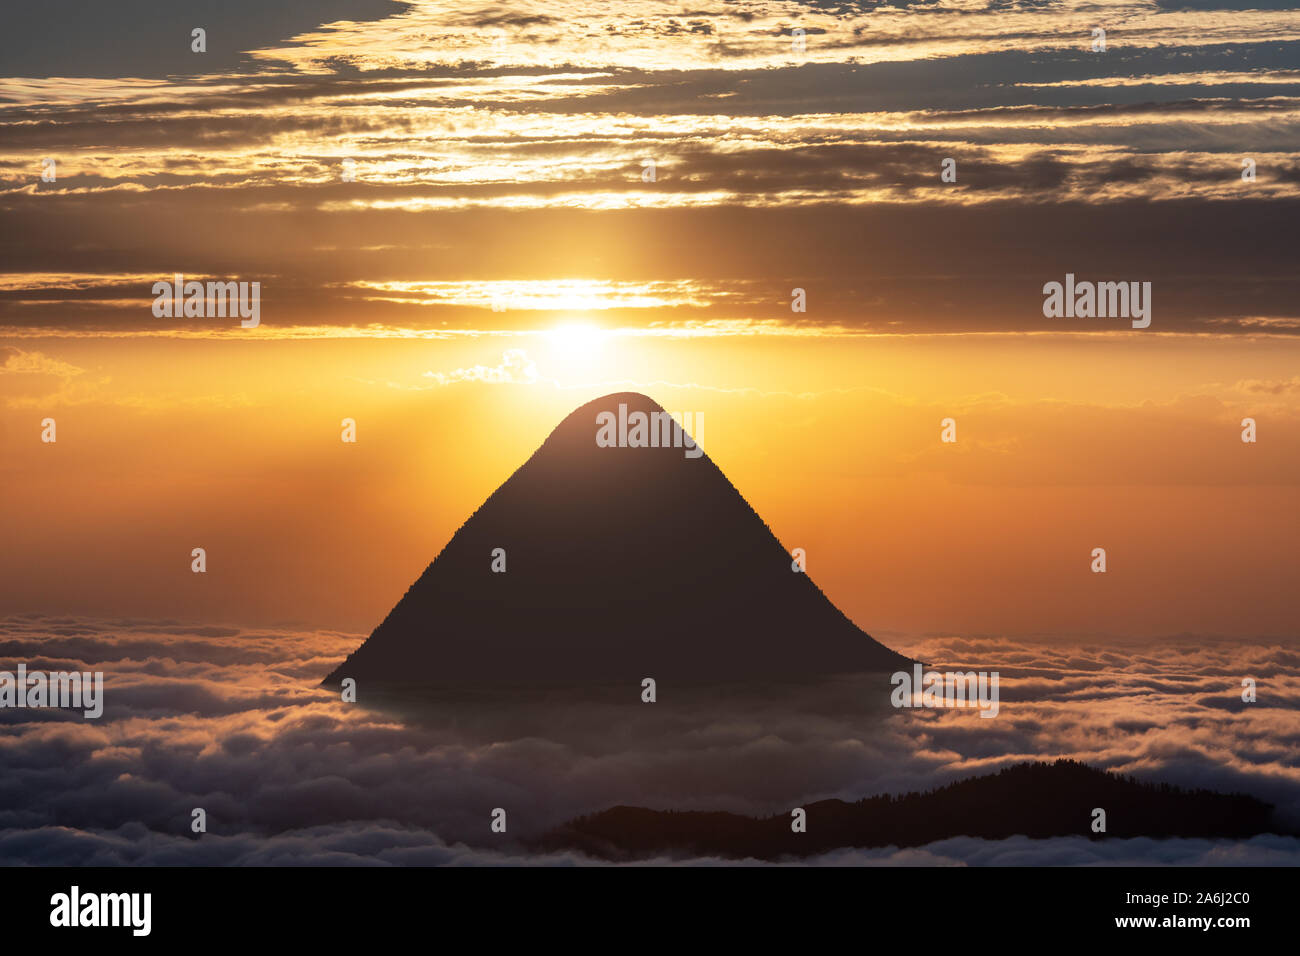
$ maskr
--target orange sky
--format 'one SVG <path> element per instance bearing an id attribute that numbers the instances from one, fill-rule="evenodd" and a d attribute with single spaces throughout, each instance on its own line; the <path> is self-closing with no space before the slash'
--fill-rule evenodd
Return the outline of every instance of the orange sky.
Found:
<path id="1" fill-rule="evenodd" d="M 1252 636 L 1294 632 L 1300 447 L 1300 179 L 1294 148 L 1300 125 L 1299 18 L 1292 9 L 1206 10 L 1184 3 L 795 4 L 777 0 L 535 0 L 526 16 L 439 0 L 302 3 L 287 21 L 260 4 L 230 0 L 209 10 L 207 51 L 189 48 L 190 14 L 174 5 L 129 26 L 105 5 L 58 23 L 37 7 L 15 9 L 0 97 L 0 609 L 370 630 L 477 506 L 582 402 L 611 391 L 642 390 L 669 409 L 704 413 L 702 445 L 834 601 L 869 632 Z M 1152 324 L 1044 317 L 1041 288 L 1066 276 L 1153 285 Z M 261 325 L 153 314 L 152 285 L 175 276 L 261 283 Z M 208 574 L 189 572 L 191 548 L 208 549 Z M 1108 574 L 1089 573 L 1092 548 L 1108 549 Z M 1258 444 L 1238 440 L 1244 416 L 1259 420 Z M 343 417 L 359 422 L 356 446 L 338 440 Z M 939 443 L 941 419 L 957 419 L 958 443 Z M 39 442 L 44 417 L 57 419 L 57 444 Z M 1091 48 L 1097 23 L 1109 27 L 1108 49 Z M 807 312 L 791 311 L 793 289 L 807 292 Z"/>
<path id="2" fill-rule="evenodd" d="M 1294 625 L 1300 511 L 1295 507 L 1300 461 L 1299 344 L 1286 339 L 1167 336 L 761 336 L 703 339 L 598 335 L 577 328 L 563 334 L 444 340 L 23 340 L 8 346 L 0 386 L 5 507 L 0 514 L 0 612 L 90 613 L 248 624 L 288 621 L 362 631 L 373 627 L 464 520 L 574 406 L 622 388 L 644 391 L 669 409 L 704 412 L 703 446 L 788 548 L 804 547 L 814 581 L 869 632 L 1025 634 L 1281 634 Z M 1248 414 L 1259 420 L 1259 443 L 1242 444 L 1239 421 Z M 939 443 L 940 420 L 951 415 L 958 422 L 958 443 Z M 207 548 L 209 573 L 190 573 L 190 549 Z M 1088 571 L 1093 547 L 1108 549 L 1108 573 Z M 344 416 L 358 420 L 358 444 L 339 441 Z M 58 443 L 40 443 L 40 420 L 57 419 Z"/>

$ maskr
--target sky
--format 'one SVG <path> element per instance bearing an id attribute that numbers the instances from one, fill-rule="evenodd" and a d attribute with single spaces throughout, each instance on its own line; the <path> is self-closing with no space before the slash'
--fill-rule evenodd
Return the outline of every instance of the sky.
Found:
<path id="1" fill-rule="evenodd" d="M 7 13 L 0 63 L 0 661 L 110 672 L 102 722 L 55 710 L 0 710 L 0 863 L 519 863 L 517 839 L 614 804 L 766 814 L 805 800 L 917 791 L 1028 760 L 1068 757 L 1151 781 L 1255 794 L 1300 827 L 1298 597 L 1300 444 L 1300 4 L 1293 0 L 729 0 L 533 0 L 505 5 L 381 0 L 50 2 Z M 730 695 L 713 707 L 662 707 L 669 735 L 599 710 L 525 733 L 507 717 L 398 713 L 347 704 L 317 683 L 367 636 L 469 516 L 583 402 L 627 390 L 692 416 L 697 441 L 837 607 L 884 644 L 934 665 L 1001 671 L 1001 719 L 948 711 L 863 713 L 850 685 L 829 684 L 784 702 Z M 1300 860 L 1298 839 L 1094 841 L 1083 836 L 1042 841 L 957 839 L 908 850 L 843 851 L 813 863 L 1289 863 Z M 1044 314 L 1045 284 L 1082 281 L 1150 283 L 1150 322 Z M 258 320 L 157 313 L 153 286 L 185 280 L 259 283 Z M 511 842 L 487 837 L 484 807 L 511 806 Z M 202 840 L 186 829 L 197 805 L 213 820 Z M 1258 704 L 1239 701 L 1245 676 L 1259 681 Z"/>
<path id="2" fill-rule="evenodd" d="M 471 8 L 436 1 L 178 5 L 142 1 L 114 11 L 75 3 L 20 10 L 4 41 L 0 109 L 0 470 L 9 504 L 0 514 L 0 611 L 144 615 L 368 630 L 453 532 L 575 406 L 609 391 L 641 390 L 669 409 L 704 412 L 703 446 L 789 548 L 804 547 L 819 585 L 869 632 L 1275 636 L 1293 633 L 1300 370 L 1296 133 L 1300 19 L 1287 3 L 651 3 L 540 2 Z M 1151 326 L 1135 330 L 1126 318 L 1045 318 L 1043 285 L 1082 280 L 1151 282 Z M 260 283 L 259 320 L 155 315 L 154 282 L 189 279 Z M 190 574 L 192 548 L 209 551 L 208 577 Z M 1107 548 L 1107 576 L 1090 573 L 1093 548 Z M 343 418 L 358 422 L 357 444 L 339 442 Z M 1257 420 L 1258 442 L 1240 441 L 1243 418 Z M 45 417 L 57 421 L 57 443 L 40 442 Z M 952 417 L 958 441 L 940 443 L 941 421 Z M 205 28 L 206 52 L 191 51 L 193 28 Z"/>

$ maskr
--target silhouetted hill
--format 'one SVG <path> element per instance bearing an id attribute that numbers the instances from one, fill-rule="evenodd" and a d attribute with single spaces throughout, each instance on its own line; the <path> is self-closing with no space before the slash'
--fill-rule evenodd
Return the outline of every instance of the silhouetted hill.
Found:
<path id="1" fill-rule="evenodd" d="M 621 806 L 579 818 L 547 834 L 536 843 L 539 850 L 576 849 L 597 857 L 623 859 L 665 854 L 766 859 L 808 856 L 840 848 L 920 845 L 957 836 L 1002 839 L 1017 835 L 1039 838 L 1083 835 L 1092 838 L 1171 837 L 1242 838 L 1265 832 L 1280 832 L 1271 825 L 1272 806 L 1249 796 L 1142 783 L 1068 760 L 1051 763 L 1024 763 L 990 775 L 966 779 L 929 792 L 878 796 L 851 803 L 831 799 L 806 805 L 807 831 L 794 834 L 789 813 L 758 819 L 723 812 L 659 811 Z M 1091 832 L 1092 811 L 1099 806 L 1106 811 L 1107 833 Z"/>
<path id="2" fill-rule="evenodd" d="M 345 677 L 382 685 L 431 682 L 522 683 L 660 679 L 702 681 L 894 670 L 911 662 L 874 641 L 831 604 L 806 574 L 792 572 L 790 555 L 707 455 L 691 459 L 681 447 L 599 447 L 596 441 L 598 412 L 663 412 L 659 405 L 643 395 L 622 392 L 585 404 L 567 417 L 532 456 L 467 521 L 362 646 L 324 681 L 332 686 Z M 507 572 L 492 572 L 492 551 L 505 549 Z"/>

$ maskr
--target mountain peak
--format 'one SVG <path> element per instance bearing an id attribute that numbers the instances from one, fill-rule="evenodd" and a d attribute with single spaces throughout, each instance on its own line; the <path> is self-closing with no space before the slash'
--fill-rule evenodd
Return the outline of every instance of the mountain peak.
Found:
<path id="1" fill-rule="evenodd" d="M 832 605 L 803 572 L 793 572 L 790 555 L 712 461 L 696 447 L 687 427 L 674 442 L 638 443 L 636 412 L 651 418 L 660 439 L 670 435 L 671 423 L 657 401 L 638 393 L 623 391 L 585 403 L 565 418 L 531 457 L 471 516 L 365 643 L 325 680 L 332 685 L 347 677 L 381 683 L 554 683 L 671 678 L 696 681 L 788 677 L 892 669 L 911 663 L 868 637 Z"/>
<path id="2" fill-rule="evenodd" d="M 670 413 L 649 396 L 634 392 L 619 392 L 600 397 L 578 407 L 560 422 L 534 456 L 563 447 L 573 449 L 567 453 L 580 460 L 592 448 L 682 447 L 693 442 L 691 435 L 698 431 L 693 415 L 676 425 L 686 428 L 685 434 L 674 434 Z M 690 457 L 700 457 L 700 451 Z"/>
<path id="3" fill-rule="evenodd" d="M 594 416 L 601 411 L 615 409 L 619 404 L 626 405 L 629 411 L 661 412 L 665 409 L 652 398 L 642 393 L 634 392 L 619 392 L 603 396 L 592 400 L 579 407 L 563 420 L 567 422 L 588 415 Z"/>

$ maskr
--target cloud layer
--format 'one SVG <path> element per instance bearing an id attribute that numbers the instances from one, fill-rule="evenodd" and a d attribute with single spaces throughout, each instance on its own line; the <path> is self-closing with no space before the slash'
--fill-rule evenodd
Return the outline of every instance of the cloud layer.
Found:
<path id="1" fill-rule="evenodd" d="M 512 863 L 528 861 L 516 842 L 575 815 L 620 804 L 768 814 L 820 798 L 918 790 L 1029 759 L 1068 756 L 1144 779 L 1252 793 L 1277 805 L 1280 822 L 1300 823 L 1300 655 L 1282 646 L 1185 638 L 1152 644 L 1031 642 L 967 638 L 893 642 L 940 667 L 1000 670 L 1001 714 L 990 721 L 969 711 L 891 710 L 875 682 L 848 677 L 810 687 L 663 689 L 653 707 L 639 702 L 639 688 L 607 688 L 577 699 L 448 700 L 420 706 L 382 701 L 363 687 L 356 705 L 314 685 L 360 639 L 360 635 L 185 626 L 178 623 L 24 617 L 4 621 L 0 661 L 105 672 L 106 713 L 96 722 L 58 710 L 2 710 L 1 758 L 7 769 L 0 783 L 0 861 L 47 863 Z M 1194 841 L 951 840 L 918 849 L 837 853 L 815 862 L 889 864 L 1140 863 L 1300 863 L 1300 841 L 1261 836 L 1243 843 Z M 195 837 L 188 827 L 194 807 L 207 811 L 208 833 Z M 507 809 L 508 834 L 489 832 L 491 810 Z M 1241 678 L 1257 680 L 1259 702 L 1241 702 Z M 566 854 L 531 862 L 582 862 Z"/>

